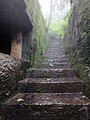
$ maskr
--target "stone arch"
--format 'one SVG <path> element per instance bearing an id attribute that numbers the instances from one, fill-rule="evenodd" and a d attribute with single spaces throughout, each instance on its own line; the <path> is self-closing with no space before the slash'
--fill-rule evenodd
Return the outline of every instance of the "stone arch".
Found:
<path id="1" fill-rule="evenodd" d="M 32 24 L 26 12 L 26 6 L 23 0 L 4 0 L 6 1 L 0 0 L 0 52 L 3 53 L 13 56 L 15 58 L 20 59 L 22 58 L 23 48 L 24 45 L 22 45 L 26 42 L 22 42 L 25 40 L 27 39 L 24 39 L 27 34 L 29 34 L 32 30 Z"/>

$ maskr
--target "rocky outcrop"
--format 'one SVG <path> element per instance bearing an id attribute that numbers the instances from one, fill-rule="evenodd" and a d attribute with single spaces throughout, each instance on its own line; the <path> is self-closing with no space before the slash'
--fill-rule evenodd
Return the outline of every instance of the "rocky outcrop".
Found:
<path id="1" fill-rule="evenodd" d="M 13 45 L 13 38 L 15 39 L 20 32 L 22 35 L 22 57 L 20 54 L 19 58 L 21 58 L 25 60 L 26 61 L 36 61 L 40 60 L 42 54 L 45 49 L 46 45 L 45 40 L 45 24 L 43 16 L 40 8 L 40 4 L 39 4 L 38 0 L 6 0 L 6 2 L 5 2 L 2 0 L 0 2 L 0 29 L 0 42 L 2 42 L 2 44 L 0 44 L 0 52 L 2 52 L 9 55 L 11 54 L 9 53 L 12 52 L 11 55 L 15 57 L 15 58 L 18 57 L 14 55 L 15 51 L 13 53 L 13 48 L 11 51 L 11 47 L 10 46 Z M 4 44 L 4 43 L 9 44 L 9 46 L 9 47 L 5 45 Z M 3 33 L 4 35 L 6 37 L 3 37 Z M 6 49 L 2 48 L 5 47 Z M 33 32 L 32 30 L 33 27 Z M 17 49 L 18 51 L 18 48 Z"/>
<path id="2" fill-rule="evenodd" d="M 23 71 L 21 69 L 21 62 L 18 60 L 14 59 L 14 58 L 9 56 L 5 54 L 0 53 L 0 102 L 4 102 L 2 101 L 4 100 L 8 97 L 13 93 L 16 91 L 18 84 L 19 80 L 23 77 Z"/>
<path id="3" fill-rule="evenodd" d="M 30 62 L 34 63 L 34 61 L 38 61 L 40 59 L 44 49 L 45 49 L 45 29 L 44 20 L 42 14 L 40 10 L 40 6 L 38 0 L 32 1 L 34 0 L 11 0 L 13 1 L 7 0 L 5 1 L 1 0 L 0 3 L 0 13 L 1 17 L 0 22 L 0 29 L 1 27 L 0 34 L 0 76 L 0 99 L 2 103 L 4 100 L 14 92 L 15 92 L 17 88 L 18 82 L 25 75 L 27 67 L 30 67 Z M 7 56 L 7 48 L 9 41 L 10 43 L 8 50 L 9 54 Z M 20 38 L 20 36 L 22 36 L 22 40 L 20 39 L 20 41 L 19 41 L 15 39 L 18 38 Z M 20 43 L 21 41 L 21 45 L 17 44 L 17 41 Z M 13 58 L 17 58 L 22 60 L 17 60 Z M 5 40 L 4 42 L 4 38 L 3 36 L 5 36 Z M 19 36 L 19 37 L 18 37 L 18 33 L 20 33 Z M 32 32 L 32 28 L 33 26 L 33 30 Z M 3 44 L 1 44 L 2 42 L 3 40 Z M 44 43 L 44 47 L 43 45 Z M 10 53 L 11 51 L 11 55 Z"/>
<path id="4" fill-rule="evenodd" d="M 90 33 L 90 14 L 89 16 L 90 12 L 90 1 L 88 0 L 73 0 L 72 5 L 71 11 L 71 15 L 69 21 L 69 23 L 66 35 L 64 41 L 65 48 L 66 52 L 69 56 L 71 62 L 76 68 L 78 72 L 77 73 L 77 74 L 83 81 L 88 82 L 87 87 L 88 85 L 86 93 L 89 95 L 90 95 L 90 85 L 89 85 L 90 81 L 90 54 L 89 56 L 90 52 L 90 39 L 89 41 Z"/>

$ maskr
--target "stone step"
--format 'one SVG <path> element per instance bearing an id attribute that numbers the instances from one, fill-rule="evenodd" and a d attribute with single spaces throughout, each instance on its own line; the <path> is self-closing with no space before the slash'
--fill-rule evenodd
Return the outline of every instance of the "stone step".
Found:
<path id="1" fill-rule="evenodd" d="M 54 55 L 57 54 L 55 55 L 60 55 L 62 53 L 60 51 L 56 50 L 47 50 L 47 52 L 43 54 L 46 55 L 50 54 Z"/>
<path id="2" fill-rule="evenodd" d="M 83 82 L 77 78 L 47 78 L 49 79 L 45 78 L 26 78 L 28 79 L 19 82 L 19 90 L 17 90 L 21 93 L 49 93 L 47 92 L 52 93 L 58 93 L 73 92 L 82 92 L 83 90 Z"/>
<path id="3" fill-rule="evenodd" d="M 55 49 L 47 49 L 47 51 L 43 53 L 52 52 L 50 51 L 55 52 L 61 52 L 61 50 L 57 48 Z"/>
<path id="4" fill-rule="evenodd" d="M 48 53 L 44 55 L 45 57 L 52 58 L 57 58 L 55 57 L 59 58 L 62 57 L 58 54 L 55 53 L 51 54 L 53 53 Z"/>
<path id="5" fill-rule="evenodd" d="M 80 93 L 62 93 L 64 94 L 58 93 L 24 93 L 20 93 L 18 94 L 3 104 L 2 112 L 2 116 L 3 120 L 88 120 L 88 110 L 90 103 L 90 101 L 84 96 Z"/>
<path id="6" fill-rule="evenodd" d="M 53 55 L 57 54 L 60 59 L 67 59 L 69 58 L 65 55 L 59 54 L 61 53 L 61 51 L 58 55 L 56 51 L 56 54 L 53 50 L 53 52 L 49 52 L 43 53 L 48 56 L 51 55 L 49 54 Z"/>
<path id="7" fill-rule="evenodd" d="M 61 59 L 61 56 L 57 55 L 49 55 L 51 54 L 43 56 L 44 59 Z"/>
<path id="8" fill-rule="evenodd" d="M 61 53 L 62 52 L 58 49 L 48 49 L 47 52 L 43 53 L 46 54 L 52 52 L 53 54 L 53 52 L 57 54 L 57 53 Z"/>
<path id="9" fill-rule="evenodd" d="M 27 70 L 27 78 L 54 78 L 67 77 L 75 77 L 76 75 L 75 70 L 72 68 L 69 68 L 65 69 L 38 69 L 34 70 L 30 69 Z"/>
<path id="10" fill-rule="evenodd" d="M 47 63 L 43 63 L 37 64 L 39 65 L 35 67 L 40 68 L 55 68 L 53 69 L 62 68 L 60 69 L 67 68 L 71 68 L 72 67 L 69 63 L 65 62 L 59 63 L 55 62 L 57 63 L 50 62 L 52 63 L 49 63 L 45 62 Z"/>
<path id="11" fill-rule="evenodd" d="M 61 50 L 57 48 L 55 49 L 46 49 L 48 50 L 44 53 L 49 52 L 54 52 L 58 53 L 59 52 L 60 54 Z"/>
<path id="12" fill-rule="evenodd" d="M 60 54 L 61 52 L 58 54 L 59 57 L 63 59 L 66 59 L 69 58 L 65 55 Z M 48 53 L 51 54 L 55 53 L 54 54 L 54 55 L 57 54 L 57 50 L 56 52 L 45 52 L 44 54 L 48 55 Z M 59 52 L 59 51 L 58 50 L 58 52 Z"/>
<path id="13" fill-rule="evenodd" d="M 42 63 L 49 63 L 47 64 L 52 63 L 57 63 L 55 64 L 60 63 L 65 63 L 63 62 L 68 63 L 69 62 L 68 59 L 44 59 L 43 58 Z"/>
<path id="14" fill-rule="evenodd" d="M 54 53 L 59 55 L 61 53 L 62 54 L 62 51 L 58 49 L 49 49 L 44 54 L 50 53 L 49 54 L 52 53 L 52 54 Z M 59 53 L 59 54 L 58 54 Z"/>

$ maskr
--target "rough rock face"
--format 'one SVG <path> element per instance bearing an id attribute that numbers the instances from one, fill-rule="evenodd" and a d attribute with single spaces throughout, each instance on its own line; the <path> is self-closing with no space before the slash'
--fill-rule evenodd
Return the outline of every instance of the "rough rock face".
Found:
<path id="1" fill-rule="evenodd" d="M 30 67 L 30 63 L 35 61 L 34 58 L 35 60 L 34 56 L 36 56 L 36 60 L 40 59 L 41 55 L 41 54 L 45 48 L 45 38 L 44 40 L 45 34 L 45 26 L 43 17 L 40 10 L 40 6 L 38 0 L 32 1 L 34 0 L 6 0 L 5 2 L 2 0 L 0 0 L 0 8 L 1 12 L 0 13 L 1 17 L 0 22 L 0 28 L 2 28 L 0 31 L 1 36 L 0 37 L 0 41 L 4 39 L 1 33 L 5 33 L 5 40 L 7 40 L 9 40 L 3 44 L 3 45 L 0 43 L 0 84 L 0 98 L 1 102 L 15 91 L 17 87 L 18 82 L 25 74 L 28 66 L 29 67 Z M 16 37 L 19 32 L 23 33 L 22 34 L 22 52 L 20 52 L 20 56 L 21 55 L 23 56 L 19 58 L 22 60 L 17 60 L 13 58 L 15 56 L 16 59 L 16 53 L 19 54 L 19 52 L 17 51 L 21 51 L 20 47 L 21 46 L 15 46 L 16 42 L 12 42 Z M 8 45 L 7 44 L 8 42 L 9 41 L 10 46 L 9 47 L 9 55 L 4 48 L 4 47 L 7 48 Z M 10 55 L 10 51 L 13 57 L 7 56 Z M 34 26 L 33 31 L 32 30 L 32 26 L 33 28 Z M 3 48 L 4 50 L 5 52 L 2 51 Z M 12 15 L 11 12 L 8 11 L 12 11 Z M 4 55 L 7 54 L 8 54 L 8 55 Z M 19 59 L 18 56 L 17 58 Z M 13 18 L 12 16 L 13 14 Z M 20 50 L 18 50 L 19 48 Z M 33 23 L 33 26 L 32 25 Z M 2 54 L 3 53 L 5 54 Z"/>
<path id="2" fill-rule="evenodd" d="M 69 45 L 70 47 L 74 48 L 81 36 L 80 37 L 80 32 L 83 32 L 81 33 L 82 35 L 82 39 L 80 40 L 84 39 L 84 37 L 88 34 L 83 33 L 86 32 L 88 33 L 89 31 L 88 24 L 89 26 L 90 15 L 89 17 L 90 9 L 90 1 L 88 0 L 74 0 L 73 2 L 71 12 L 72 10 L 71 15 L 69 21 L 68 29 L 67 32 L 65 40 Z M 81 26 L 84 26 L 82 27 L 83 31 L 81 31 Z M 87 29 L 87 31 L 84 30 Z"/>
<path id="3" fill-rule="evenodd" d="M 15 91 L 17 88 L 18 81 L 19 81 L 21 76 L 22 76 L 23 71 L 21 69 L 21 62 L 18 60 L 14 59 L 14 58 L 9 56 L 5 54 L 0 53 L 0 102 L 2 102 L 2 100 L 3 100 L 9 96 L 14 92 L 15 92 Z"/>
<path id="4" fill-rule="evenodd" d="M 77 73 L 79 74 L 77 74 L 82 80 L 86 82 L 86 81 L 88 82 L 89 80 L 89 84 L 87 84 L 88 88 L 87 86 L 87 92 L 85 92 L 89 95 L 87 96 L 90 96 L 90 0 L 73 0 L 72 7 L 71 15 L 69 21 L 68 29 L 64 40 L 65 47 L 67 54 L 68 54 L 72 64 L 75 66 L 78 72 Z"/>
<path id="5" fill-rule="evenodd" d="M 25 3 L 27 8 L 27 13 L 33 25 L 32 37 L 31 46 L 31 63 L 32 65 L 36 62 L 40 61 L 42 56 L 42 54 L 45 50 L 46 48 L 46 38 L 45 40 L 46 34 L 46 25 L 44 21 L 45 21 L 42 14 L 40 7 L 39 1 L 37 0 L 24 0 Z M 25 51 L 28 49 L 26 47 Z M 24 52 L 24 54 L 28 53 L 26 52 Z M 28 46 L 28 43 L 25 45 Z"/>

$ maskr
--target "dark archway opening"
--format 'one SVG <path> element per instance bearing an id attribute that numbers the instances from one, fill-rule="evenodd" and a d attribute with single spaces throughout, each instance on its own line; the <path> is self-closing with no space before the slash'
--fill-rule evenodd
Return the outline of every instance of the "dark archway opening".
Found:
<path id="1" fill-rule="evenodd" d="M 30 33 L 32 29 L 32 24 L 26 11 L 26 6 L 23 0 L 11 0 L 13 1 L 9 0 L 5 0 L 7 1 L 0 0 L 0 52 L 6 54 L 7 54 L 19 59 L 22 57 L 22 46 L 24 38 L 23 36 L 27 36 L 27 33 Z"/>
<path id="2" fill-rule="evenodd" d="M 10 55 L 11 49 L 11 34 L 8 32 L 4 32 L 0 31 L 0 52 L 6 54 Z"/>

